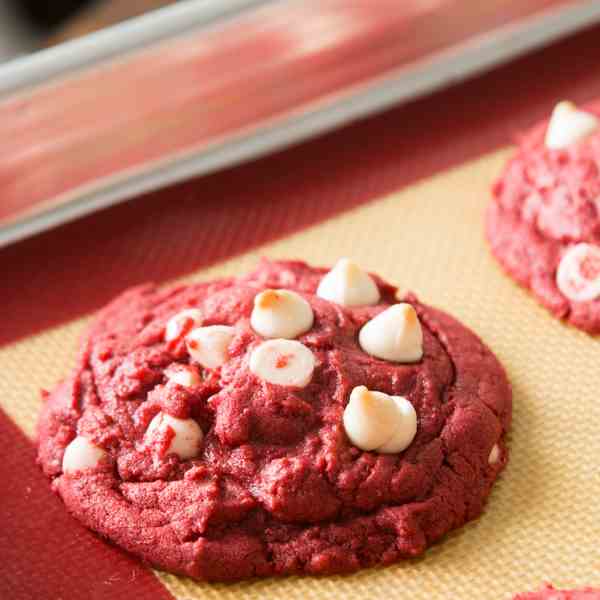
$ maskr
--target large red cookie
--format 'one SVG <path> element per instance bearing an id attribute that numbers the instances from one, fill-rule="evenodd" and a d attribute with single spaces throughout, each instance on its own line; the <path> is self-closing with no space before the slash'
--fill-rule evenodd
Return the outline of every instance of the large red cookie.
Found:
<path id="1" fill-rule="evenodd" d="M 90 528 L 160 568 L 212 581 L 294 573 L 324 574 L 351 571 L 418 555 L 449 531 L 480 515 L 491 487 L 508 460 L 504 439 L 511 420 L 511 389 L 499 361 L 471 331 L 446 314 L 422 304 L 412 294 L 403 299 L 415 308 L 423 329 L 423 359 L 410 365 L 388 362 L 366 354 L 358 344 L 358 332 L 364 324 L 396 301 L 396 289 L 373 276 L 382 299 L 375 305 L 347 308 L 314 294 L 325 272 L 300 262 L 264 262 L 250 276 L 160 290 L 151 285 L 128 290 L 102 311 L 85 339 L 74 373 L 48 396 L 39 423 L 39 461 L 71 513 Z M 315 367 L 310 382 L 300 389 L 264 382 L 249 369 L 250 355 L 262 341 L 249 324 L 255 295 L 268 287 L 295 290 L 309 303 L 315 316 L 311 328 L 296 338 L 315 355 Z M 362 451 L 348 440 L 342 418 L 352 388 L 360 386 L 408 399 L 417 413 L 417 433 L 407 449 L 394 455 Z M 215 369 L 198 369 L 199 380 L 188 388 L 167 380 L 175 365 L 188 365 L 191 361 L 184 342 L 164 342 L 166 323 L 174 314 L 196 306 L 203 314 L 203 325 L 228 325 L 234 327 L 226 363 Z M 152 446 L 144 442 L 147 428 L 159 411 L 180 419 L 190 419 L 205 433 L 196 458 L 182 458 L 165 452 L 174 431 Z M 76 436 L 89 441 L 105 457 L 92 468 L 63 473 L 64 450 Z"/>
<path id="2" fill-rule="evenodd" d="M 600 600 L 600 590 L 588 587 L 577 590 L 558 590 L 548 584 L 538 592 L 534 592 L 519 594 L 514 597 L 513 600 Z"/>
<path id="3" fill-rule="evenodd" d="M 551 313 L 592 334 L 600 333 L 600 126 L 576 141 L 555 147 L 548 147 L 547 137 L 548 121 L 538 125 L 523 136 L 517 153 L 509 162 L 493 188 L 493 199 L 487 210 L 486 233 L 492 252 L 509 274 L 520 284 L 530 289 L 535 296 Z M 600 105 L 585 107 L 584 118 L 594 119 L 600 117 Z M 566 122 L 564 133 L 575 132 L 578 124 Z"/>

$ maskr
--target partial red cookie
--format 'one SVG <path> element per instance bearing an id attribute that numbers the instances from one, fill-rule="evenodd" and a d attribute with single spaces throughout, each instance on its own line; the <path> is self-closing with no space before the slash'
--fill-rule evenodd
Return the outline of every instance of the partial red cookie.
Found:
<path id="1" fill-rule="evenodd" d="M 486 233 L 492 252 L 506 270 L 517 282 L 531 290 L 538 300 L 556 316 L 591 334 L 600 333 L 600 105 L 596 104 L 580 109 L 566 101 L 557 105 L 549 122 L 540 124 L 524 135 L 516 155 L 509 162 L 493 188 L 493 199 L 487 210 Z"/>
<path id="2" fill-rule="evenodd" d="M 600 590 L 588 587 L 578 590 L 558 590 L 549 584 L 539 591 L 521 594 L 517 594 L 512 600 L 600 600 Z"/>
<path id="3" fill-rule="evenodd" d="M 129 290 L 101 312 L 83 344 L 75 371 L 47 397 L 39 422 L 39 461 L 70 512 L 87 526 L 160 568 L 212 581 L 295 573 L 323 574 L 345 572 L 418 555 L 447 532 L 480 515 L 493 484 L 508 460 L 505 436 L 511 420 L 511 390 L 503 369 L 489 349 L 468 329 L 444 313 L 420 303 L 412 294 L 396 301 L 396 288 L 344 260 L 328 273 L 299 262 L 264 262 L 248 276 L 162 290 L 150 285 Z"/>

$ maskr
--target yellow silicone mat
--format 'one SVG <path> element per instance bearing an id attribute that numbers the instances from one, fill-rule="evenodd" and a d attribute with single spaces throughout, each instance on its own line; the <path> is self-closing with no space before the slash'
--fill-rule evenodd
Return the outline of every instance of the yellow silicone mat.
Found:
<path id="1" fill-rule="evenodd" d="M 342 214 L 293 235 L 193 274 L 186 279 L 197 280 L 245 272 L 253 267 L 259 257 L 301 258 L 318 265 L 329 265 L 341 256 L 350 256 L 365 267 L 418 294 L 422 300 L 447 310 L 476 331 L 499 357 L 506 368 L 514 390 L 513 428 L 509 437 L 510 463 L 492 492 L 484 516 L 432 547 L 422 558 L 405 561 L 391 567 L 366 570 L 350 576 L 269 579 L 232 584 L 205 584 L 158 572 L 158 576 L 177 599 L 357 599 L 508 599 L 515 592 L 539 588 L 544 580 L 563 588 L 600 584 L 600 341 L 555 321 L 525 292 L 506 277 L 487 251 L 483 236 L 483 213 L 489 198 L 489 185 L 512 150 L 504 149 Z M 40 387 L 51 387 L 72 367 L 78 339 L 89 319 L 80 319 L 0 348 L 0 405 L 27 434 L 34 437 Z"/>

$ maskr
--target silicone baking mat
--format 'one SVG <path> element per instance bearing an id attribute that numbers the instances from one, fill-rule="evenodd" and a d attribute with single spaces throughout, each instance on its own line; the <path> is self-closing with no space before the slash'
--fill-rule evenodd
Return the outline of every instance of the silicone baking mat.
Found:
<path id="1" fill-rule="evenodd" d="M 3 303 L 0 354 L 0 598 L 57 598 L 249 599 L 290 598 L 507 599 L 517 591 L 538 588 L 544 580 L 565 587 L 600 584 L 600 453 L 598 381 L 599 341 L 553 320 L 530 296 L 505 277 L 487 251 L 482 234 L 483 211 L 489 199 L 489 185 L 512 150 L 504 144 L 521 127 L 549 113 L 555 101 L 565 96 L 581 102 L 600 94 L 598 28 L 474 81 L 380 116 L 298 148 L 225 173 L 193 181 L 104 212 L 3 250 L 0 255 Z M 298 257 L 324 266 L 345 255 L 453 314 L 480 334 L 504 363 L 514 388 L 514 422 L 509 442 L 512 459 L 490 497 L 484 516 L 436 544 L 421 558 L 344 577 L 266 579 L 227 585 L 203 584 L 151 570 L 73 522 L 34 464 L 34 439 L 40 387 L 50 387 L 72 366 L 78 339 L 93 312 L 119 290 L 143 280 L 198 280 L 245 272 L 261 257 Z"/>

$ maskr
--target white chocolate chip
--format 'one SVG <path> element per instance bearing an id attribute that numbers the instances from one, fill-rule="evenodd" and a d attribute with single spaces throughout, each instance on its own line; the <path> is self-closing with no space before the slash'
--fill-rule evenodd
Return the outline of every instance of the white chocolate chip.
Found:
<path id="1" fill-rule="evenodd" d="M 396 405 L 391 396 L 380 392 L 371 392 L 364 386 L 354 387 L 344 412 L 343 421 L 346 433 L 353 444 L 364 450 L 373 450 L 386 443 L 391 437 L 395 431 Z"/>
<path id="2" fill-rule="evenodd" d="M 254 349 L 250 357 L 250 370 L 260 378 L 270 383 L 283 386 L 304 387 L 310 383 L 315 366 L 315 358 L 311 350 L 296 340 L 275 339 L 264 342 Z"/>
<path id="3" fill-rule="evenodd" d="M 578 109 L 573 103 L 564 101 L 559 103 L 555 107 L 546 132 L 545 141 L 546 147 L 550 149 L 562 149 L 582 140 L 597 131 L 600 125 L 600 120 L 594 115 Z"/>
<path id="4" fill-rule="evenodd" d="M 202 430 L 196 421 L 192 419 L 181 419 L 173 417 L 160 411 L 151 421 L 146 431 L 145 438 L 146 444 L 151 445 L 157 438 L 167 435 L 171 436 L 169 444 L 164 454 L 175 454 L 182 460 L 190 459 L 199 455 L 203 436 Z"/>
<path id="5" fill-rule="evenodd" d="M 312 309 L 309 303 L 297 293 L 287 290 L 274 290 L 270 289 L 259 293 L 254 300 L 254 306 L 251 317 L 251 326 L 258 334 L 266 338 L 283 338 L 292 339 L 309 330 L 313 326 L 314 317 Z"/>
<path id="6" fill-rule="evenodd" d="M 415 362 L 421 360 L 423 353 L 423 334 L 419 319 L 414 308 L 409 303 L 399 303 L 391 306 L 366 323 L 359 332 L 359 344 L 364 351 L 372 356 L 394 362 Z"/>
<path id="7" fill-rule="evenodd" d="M 170 382 L 177 384 L 184 387 L 191 387 L 199 385 L 201 382 L 197 369 L 191 366 L 183 365 L 173 365 L 164 372 Z"/>
<path id="8" fill-rule="evenodd" d="M 495 464 L 499 461 L 501 454 L 498 444 L 495 444 L 492 448 L 489 455 L 488 460 L 489 465 Z"/>
<path id="9" fill-rule="evenodd" d="M 175 340 L 185 334 L 194 327 L 200 325 L 202 321 L 202 312 L 198 309 L 186 309 L 175 315 L 167 322 L 165 330 L 165 341 L 170 342 Z"/>
<path id="10" fill-rule="evenodd" d="M 63 472 L 70 473 L 81 470 L 95 468 L 98 464 L 107 454 L 105 450 L 94 444 L 82 436 L 77 436 L 70 442 L 66 448 L 63 456 L 62 467 Z"/>
<path id="11" fill-rule="evenodd" d="M 558 267 L 556 277 L 557 286 L 564 296 L 573 301 L 582 302 L 594 300 L 600 297 L 600 247 L 585 243 L 579 243 L 568 250 L 562 258 Z"/>
<path id="12" fill-rule="evenodd" d="M 233 327 L 221 325 L 213 325 L 192 330 L 185 338 L 187 349 L 192 359 L 199 364 L 206 368 L 217 368 L 229 360 L 228 348 L 234 336 L 235 331 Z"/>
<path id="13" fill-rule="evenodd" d="M 417 416 L 413 406 L 406 398 L 399 396 L 393 396 L 380 392 L 368 390 L 365 386 L 360 386 L 353 389 L 343 415 L 343 421 L 346 433 L 351 442 L 360 449 L 367 451 L 374 450 L 381 453 L 398 453 L 404 451 L 412 442 L 417 432 Z"/>
<path id="14" fill-rule="evenodd" d="M 341 305 L 350 307 L 376 304 L 380 298 L 379 289 L 371 277 L 357 265 L 348 259 L 344 258 L 339 260 L 332 270 L 323 277 L 317 289 L 317 296 Z"/>

